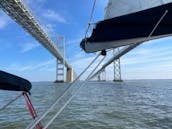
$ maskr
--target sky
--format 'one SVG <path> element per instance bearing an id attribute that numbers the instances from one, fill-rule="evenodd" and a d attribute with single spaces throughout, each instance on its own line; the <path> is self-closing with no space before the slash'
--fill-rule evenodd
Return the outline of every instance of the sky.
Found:
<path id="1" fill-rule="evenodd" d="M 66 44 L 66 58 L 73 67 L 75 72 L 78 74 L 83 70 L 96 55 L 96 53 L 91 54 L 87 54 L 81 49 L 79 45 L 82 38 L 84 37 L 86 28 L 90 17 L 91 9 L 93 4 L 93 0 L 50 0 L 52 1 L 44 0 L 23 0 L 24 4 L 28 7 L 30 11 L 38 21 L 43 29 L 49 36 L 54 42 L 57 36 L 61 35 L 65 36 Z M 52 55 L 32 37 L 20 26 L 16 23 L 1 10 L 0 11 L 0 45 L 1 43 L 0 52 L 0 69 L 17 75 L 25 78 L 31 81 L 54 81 L 56 76 L 55 74 L 56 70 L 56 58 Z M 170 37 L 161 39 L 147 42 L 141 45 L 124 56 L 121 59 L 122 79 L 172 79 L 172 47 L 171 43 L 172 41 L 172 37 Z M 107 3 L 107 0 L 97 0 L 95 8 L 94 15 L 92 22 L 95 23 L 103 19 L 105 7 Z M 113 79 L 113 67 L 111 64 L 106 70 L 107 79 Z M 106 58 L 104 62 L 108 60 L 112 55 L 111 51 Z M 86 77 L 87 73 L 83 78 Z"/>

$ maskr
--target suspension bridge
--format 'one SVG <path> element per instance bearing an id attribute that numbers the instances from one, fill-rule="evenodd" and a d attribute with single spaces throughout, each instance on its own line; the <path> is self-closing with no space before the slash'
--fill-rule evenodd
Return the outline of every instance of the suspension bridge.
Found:
<path id="1" fill-rule="evenodd" d="M 68 82 L 72 82 L 74 77 L 74 74 L 72 66 L 66 61 L 62 54 L 57 46 L 55 46 L 53 42 L 43 30 L 38 22 L 30 12 L 26 6 L 25 6 L 21 0 L 12 0 L 8 1 L 4 0 L 0 0 L 0 8 L 15 21 L 32 36 L 43 46 L 51 53 L 57 58 L 57 69 L 56 73 L 57 75 L 59 73 L 59 69 L 58 69 L 60 62 L 64 64 L 66 67 L 67 72 L 66 77 L 66 81 Z M 123 50 L 117 53 L 115 53 L 114 57 L 111 58 L 108 62 L 103 65 L 101 69 L 96 72 L 95 74 L 90 77 L 90 79 L 92 79 L 102 73 L 106 67 L 112 63 L 112 62 L 116 61 L 122 56 L 137 46 L 138 44 L 136 45 L 132 45 L 123 49 Z M 120 74 L 121 74 L 120 70 L 117 69 L 119 69 L 120 63 L 118 67 L 117 65 L 115 69 L 119 70 L 118 71 L 118 74 L 117 72 L 113 72 L 115 73 L 114 77 L 117 74 L 121 76 Z M 58 83 L 58 76 L 56 75 L 56 80 Z M 121 80 L 120 78 L 116 78 L 116 80 Z M 61 81 L 60 79 L 59 81 Z"/>
<path id="2" fill-rule="evenodd" d="M 60 52 L 58 48 L 55 46 L 53 42 L 44 31 L 41 27 L 40 25 L 33 16 L 27 8 L 23 3 L 21 0 L 0 0 L 0 8 L 8 15 L 17 23 L 30 34 L 51 53 L 56 57 L 58 61 L 63 63 L 66 67 L 67 71 L 66 72 L 66 81 L 68 82 L 72 82 L 73 80 L 73 71 L 72 66 L 68 63 Z"/>
<path id="3" fill-rule="evenodd" d="M 41 27 L 37 20 L 33 16 L 28 9 L 23 3 L 22 0 L 0 0 L 0 8 L 25 30 L 33 37 L 43 46 L 53 55 L 57 58 L 57 70 L 56 74 L 58 74 L 60 70 L 65 68 L 59 67 L 59 64 L 65 65 L 66 69 L 66 81 L 69 82 L 73 82 L 69 84 L 69 85 L 60 96 L 61 97 L 56 98 L 54 102 L 43 114 L 38 117 L 34 117 L 34 120 L 25 128 L 28 129 L 32 129 L 39 125 L 42 120 L 53 110 L 54 110 L 56 106 L 60 103 L 60 107 L 59 109 L 46 124 L 44 127 L 39 126 L 41 127 L 39 128 L 47 129 L 49 126 L 58 116 L 65 108 L 75 96 L 79 91 L 87 82 L 88 81 L 97 77 L 98 77 L 98 80 L 101 80 L 100 75 L 106 76 L 106 74 L 105 70 L 110 64 L 114 63 L 114 81 L 121 81 L 121 75 L 120 58 L 127 53 L 141 44 L 146 41 L 148 41 L 153 38 L 152 37 L 155 31 L 158 27 L 162 20 L 164 19 L 168 12 L 168 10 L 165 10 L 163 14 L 159 14 L 161 15 L 155 20 L 155 24 L 154 24 L 150 27 L 150 31 L 143 36 L 146 38 L 144 38 L 133 44 L 133 43 L 127 46 L 121 48 L 121 50 L 118 46 L 114 51 L 114 52 L 113 56 L 98 69 L 100 65 L 101 65 L 105 58 L 106 52 L 108 52 L 108 50 L 106 51 L 102 49 L 102 52 L 98 54 L 86 68 L 74 79 L 74 72 L 72 66 L 66 61 L 65 56 L 54 43 L 48 36 Z M 92 65 L 101 55 L 105 55 L 104 56 L 96 66 L 96 67 L 92 69 L 91 73 L 88 76 L 85 81 L 81 83 L 77 81 L 80 79 L 80 78 Z M 61 104 L 63 100 L 73 88 L 73 86 L 77 88 L 73 94 L 70 94 L 70 97 L 65 103 Z M 14 100 L 7 104 L 7 106 L 12 102 L 16 100 L 15 98 Z M 106 80 L 106 77 L 103 77 L 103 80 Z M 60 40 L 64 40 L 63 36 Z M 83 43 L 87 43 L 83 39 Z M 95 0 L 94 2 L 93 9 L 95 5 Z M 58 77 L 56 77 L 58 83 Z M 92 14 L 91 16 L 90 20 L 91 18 L 92 20 Z M 27 96 L 25 96 L 26 98 L 27 100 Z M 93 10 L 92 13 L 93 15 Z"/>
<path id="4" fill-rule="evenodd" d="M 58 69 L 60 63 L 67 67 L 66 68 L 66 79 L 63 79 L 67 82 L 72 82 L 74 78 L 74 72 L 72 66 L 68 63 L 63 55 L 57 47 L 44 31 L 38 22 L 30 12 L 28 8 L 25 6 L 21 0 L 12 0 L 8 1 L 4 0 L 0 0 L 0 8 L 8 15 L 17 23 L 30 34 L 43 46 L 53 55 L 57 58 L 57 67 L 56 74 L 60 73 L 58 72 L 63 68 Z M 120 81 L 121 79 L 120 60 L 121 57 L 139 45 L 141 44 L 134 44 L 126 47 L 125 47 L 119 51 L 117 51 L 115 52 L 113 57 L 106 62 L 106 63 L 102 65 L 102 67 L 93 74 L 90 78 L 91 79 L 92 79 L 99 76 L 105 72 L 105 68 L 109 66 L 110 64 L 114 62 L 114 81 Z M 58 76 L 57 74 L 56 77 L 58 83 Z"/>
<path id="5" fill-rule="evenodd" d="M 56 74 L 58 74 L 58 73 L 62 74 L 59 71 L 63 69 L 62 67 L 60 68 L 59 69 L 59 64 L 61 64 L 65 66 L 66 68 L 66 76 L 64 80 L 66 80 L 66 82 L 72 82 L 74 79 L 74 72 L 72 67 L 67 61 L 64 56 L 53 42 L 44 31 L 36 19 L 30 12 L 28 8 L 23 4 L 22 0 L 9 0 L 11 1 L 4 0 L 0 0 L 0 8 L 8 15 L 17 23 L 24 29 L 33 37 L 53 55 L 57 58 L 57 69 Z M 111 64 L 114 63 L 114 81 L 121 81 L 121 75 L 120 58 L 124 55 L 144 42 L 144 41 L 140 43 L 137 43 L 133 44 L 122 48 L 122 49 L 117 48 L 112 58 L 110 58 L 107 62 L 102 65 L 103 66 L 88 78 L 91 79 L 92 79 L 96 77 L 100 78 L 101 73 L 102 74 L 106 75 L 104 74 L 106 67 L 107 67 Z M 149 39 L 152 35 L 153 33 L 159 24 L 158 22 L 157 25 L 157 26 L 155 26 L 153 30 L 145 41 Z M 58 83 L 58 76 L 56 75 L 56 80 Z M 163 18 L 158 21 L 161 22 L 161 21 Z"/>

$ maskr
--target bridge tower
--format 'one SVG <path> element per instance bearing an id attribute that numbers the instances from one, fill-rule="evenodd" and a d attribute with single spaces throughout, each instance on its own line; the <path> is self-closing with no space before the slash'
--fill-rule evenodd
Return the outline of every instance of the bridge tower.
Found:
<path id="1" fill-rule="evenodd" d="M 114 60 L 113 64 L 114 68 L 114 80 L 113 81 L 117 82 L 117 81 L 121 82 L 122 81 L 121 76 L 121 67 L 120 58 L 119 58 L 115 60 Z M 119 53 L 119 48 L 117 48 L 113 50 L 113 51 L 114 57 L 116 53 Z"/>
<path id="2" fill-rule="evenodd" d="M 61 54 L 64 58 L 63 62 L 61 62 L 61 61 L 57 59 L 56 64 L 56 81 L 54 82 L 65 82 L 66 81 L 65 74 L 65 64 L 64 66 L 65 63 L 65 40 L 63 36 L 57 36 L 57 41 L 56 46 L 60 51 Z"/>
<path id="3" fill-rule="evenodd" d="M 98 81 L 106 81 L 106 70 L 104 69 L 98 74 L 97 78 L 98 76 Z"/>

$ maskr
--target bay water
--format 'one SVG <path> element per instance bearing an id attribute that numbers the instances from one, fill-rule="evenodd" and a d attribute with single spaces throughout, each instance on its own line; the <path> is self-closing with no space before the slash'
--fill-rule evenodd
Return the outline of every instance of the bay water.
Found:
<path id="1" fill-rule="evenodd" d="M 172 129 L 172 80 L 131 80 L 133 81 L 115 82 L 86 82 L 82 88 L 67 106 L 63 111 L 55 120 L 49 129 Z M 68 86 L 68 84 L 57 83 L 49 82 L 32 82 L 33 86 L 31 92 L 31 99 L 35 108 L 37 111 L 38 115 L 40 115 L 48 109 L 50 105 L 54 103 L 56 98 L 60 96 Z M 0 129 L 23 129 L 33 120 L 29 114 L 25 105 L 25 102 L 23 96 L 15 102 L 0 112 Z M 0 105 L 1 107 L 6 103 L 21 93 L 17 92 L 6 91 L 0 90 Z M 73 91 L 65 98 L 55 108 L 42 122 L 44 124 L 58 111 L 61 106 L 62 102 L 65 103 L 71 96 L 74 92 L 83 82 L 78 82 L 75 90 Z"/>

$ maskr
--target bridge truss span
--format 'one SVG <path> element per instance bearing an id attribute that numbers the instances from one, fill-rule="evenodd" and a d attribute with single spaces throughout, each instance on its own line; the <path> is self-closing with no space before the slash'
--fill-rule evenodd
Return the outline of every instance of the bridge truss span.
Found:
<path id="1" fill-rule="evenodd" d="M 13 19 L 20 25 L 38 41 L 47 49 L 58 59 L 62 62 L 64 61 L 64 57 L 61 54 L 57 48 L 53 43 L 52 41 L 44 31 L 39 24 L 32 15 L 27 8 L 23 3 L 22 0 L 0 0 L 0 8 L 8 15 Z M 65 59 L 65 63 L 64 63 L 67 68 L 71 69 L 71 67 Z"/>

